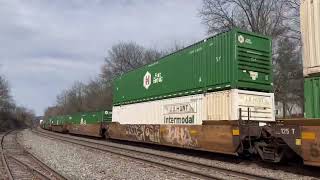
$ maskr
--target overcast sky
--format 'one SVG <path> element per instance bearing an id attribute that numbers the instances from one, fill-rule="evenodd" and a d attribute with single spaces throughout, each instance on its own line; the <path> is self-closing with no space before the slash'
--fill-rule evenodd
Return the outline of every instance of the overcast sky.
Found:
<path id="1" fill-rule="evenodd" d="M 146 47 L 152 47 L 161 49 L 171 47 L 176 42 L 186 45 L 204 38 L 206 34 L 205 28 L 202 24 L 198 15 L 198 10 L 201 6 L 201 0 L 84 0 L 0 0 L 0 74 L 4 75 L 9 81 L 14 99 L 19 104 L 35 110 L 38 115 L 42 115 L 45 108 L 55 103 L 56 97 L 62 90 L 68 88 L 77 80 L 85 82 L 97 76 L 103 63 L 103 58 L 112 45 L 121 41 L 134 41 Z"/>

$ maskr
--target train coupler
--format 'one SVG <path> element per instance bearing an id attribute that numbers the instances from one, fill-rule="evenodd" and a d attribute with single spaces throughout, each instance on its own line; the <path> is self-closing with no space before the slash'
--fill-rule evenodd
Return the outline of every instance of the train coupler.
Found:
<path id="1" fill-rule="evenodd" d="M 279 149 L 277 147 L 270 145 L 267 144 L 263 142 L 259 142 L 254 144 L 255 148 L 257 151 L 260 157 L 263 161 L 267 161 L 277 163 L 281 161 L 283 157 L 283 153 L 281 150 L 279 153 Z"/>

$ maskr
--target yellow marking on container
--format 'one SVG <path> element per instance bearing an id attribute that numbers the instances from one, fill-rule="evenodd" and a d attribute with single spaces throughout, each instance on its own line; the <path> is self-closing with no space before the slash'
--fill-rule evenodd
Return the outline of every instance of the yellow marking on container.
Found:
<path id="1" fill-rule="evenodd" d="M 238 129 L 234 129 L 233 128 L 232 133 L 234 136 L 239 136 L 240 135 L 240 131 Z"/>
<path id="2" fill-rule="evenodd" d="M 315 133 L 313 132 L 302 132 L 301 138 L 307 140 L 315 140 Z"/>
<path id="3" fill-rule="evenodd" d="M 295 144 L 298 146 L 302 145 L 301 144 L 301 139 L 296 139 Z"/>
<path id="4" fill-rule="evenodd" d="M 195 130 L 190 130 L 190 134 L 193 135 L 197 135 L 199 133 Z"/>
<path id="5" fill-rule="evenodd" d="M 167 133 L 169 131 L 165 128 L 160 128 L 160 133 Z"/>

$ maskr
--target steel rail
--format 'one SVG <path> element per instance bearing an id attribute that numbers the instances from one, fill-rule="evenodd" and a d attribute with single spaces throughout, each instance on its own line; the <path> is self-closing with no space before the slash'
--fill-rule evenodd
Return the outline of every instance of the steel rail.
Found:
<path id="1" fill-rule="evenodd" d="M 51 177 L 43 173 L 31 166 L 16 158 L 10 155 L 7 155 L 8 157 L 12 159 L 18 164 L 27 168 L 28 170 L 34 174 L 35 173 L 41 177 L 42 178 L 50 180 L 52 179 Z"/>
<path id="2" fill-rule="evenodd" d="M 66 178 L 59 173 L 53 169 L 51 168 L 47 165 L 41 161 L 35 156 L 32 154 L 28 152 L 28 154 L 32 159 L 38 163 L 38 165 L 39 165 L 43 168 L 49 172 L 53 174 L 53 176 L 57 177 L 57 178 L 62 180 L 66 180 Z"/>
<path id="3" fill-rule="evenodd" d="M 11 133 L 13 131 L 9 131 L 5 132 L 1 138 L 1 152 L 3 167 L 4 165 L 6 172 L 7 177 L 8 175 L 9 180 L 13 180 L 13 176 L 11 171 L 8 165 L 7 159 L 6 158 L 4 152 L 3 144 L 4 138 L 7 134 Z"/>
<path id="4" fill-rule="evenodd" d="M 142 151 L 137 150 L 128 148 L 115 146 L 113 145 L 95 142 L 89 141 L 83 138 L 79 139 L 79 138 L 76 139 L 71 137 L 67 137 L 59 134 L 51 132 L 47 133 L 42 132 L 33 130 L 37 134 L 51 138 L 57 139 L 61 141 L 67 142 L 78 145 L 100 150 L 105 152 L 109 152 L 115 154 L 142 161 L 146 161 L 153 164 L 164 167 L 174 169 L 187 174 L 191 174 L 201 178 L 210 179 L 226 179 L 220 177 L 222 176 L 208 174 L 201 172 L 193 171 L 183 168 L 176 166 L 171 166 L 163 162 L 149 160 L 143 157 L 143 156 L 147 155 L 156 157 L 164 159 L 168 161 L 175 161 L 181 164 L 187 164 L 188 166 L 192 166 L 198 168 L 204 168 L 224 174 L 231 176 L 234 176 L 245 179 L 270 179 L 274 180 L 275 178 L 244 172 L 235 170 L 227 169 L 220 167 L 212 165 L 208 165 L 201 163 L 191 161 L 174 157 L 168 157 L 163 155 Z M 135 157 L 130 154 L 131 152 L 139 153 L 141 157 Z M 128 151 L 127 155 L 116 150 Z M 96 146 L 102 146 L 105 148 L 98 147 Z M 114 150 L 109 149 L 113 148 Z"/>
<path id="5" fill-rule="evenodd" d="M 23 149 L 27 156 L 28 156 L 34 161 L 42 168 L 46 170 L 48 172 L 49 172 L 58 179 L 65 180 L 67 179 L 59 173 L 53 169 L 49 167 L 49 166 L 44 163 L 38 158 L 29 152 L 25 149 Z M 17 138 L 16 140 L 19 145 Z M 16 159 L 17 160 L 19 161 L 20 160 Z M 23 163 L 24 162 L 20 161 L 21 162 Z M 13 157 L 12 155 L 11 157 Z"/>
<path id="6" fill-rule="evenodd" d="M 52 176 L 58 179 L 65 180 L 66 178 L 42 162 L 37 158 L 30 153 L 21 146 L 20 146 L 26 154 L 27 157 L 30 158 L 38 165 L 43 169 L 47 171 L 51 175 L 48 175 L 36 169 L 37 168 L 33 166 L 20 160 L 12 155 L 5 152 L 4 143 L 3 143 L 5 136 L 6 136 L 14 131 L 8 131 L 2 136 L 1 141 L 1 147 L 2 161 L 4 165 L 10 180 L 14 180 L 14 178 L 12 174 L 12 170 L 10 168 L 8 162 L 8 158 L 12 159 L 15 163 L 28 169 L 31 173 L 32 174 L 37 176 L 41 178 L 42 179 L 46 179 L 50 180 L 53 179 Z M 17 144 L 19 144 L 17 140 L 16 139 Z"/>

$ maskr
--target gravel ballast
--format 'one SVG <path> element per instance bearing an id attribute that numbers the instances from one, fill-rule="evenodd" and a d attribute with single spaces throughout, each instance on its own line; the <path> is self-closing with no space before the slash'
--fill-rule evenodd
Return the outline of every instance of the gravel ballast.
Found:
<path id="1" fill-rule="evenodd" d="M 37 135 L 27 130 L 22 133 L 24 142 L 27 147 L 31 147 L 30 152 L 42 159 L 45 163 L 54 168 L 70 179 L 151 179 L 196 179 L 178 172 L 166 171 L 165 169 L 145 163 L 127 158 L 121 156 L 103 152 L 90 150 L 84 148 L 80 146 L 72 145 L 56 140 L 48 139 Z M 277 179 L 315 179 L 314 177 L 299 175 L 286 171 L 264 168 L 254 163 L 243 163 L 238 164 L 216 160 L 213 160 L 186 155 L 179 154 L 134 146 L 123 145 L 106 141 L 88 140 L 105 144 L 112 144 L 115 146 L 125 146 L 133 150 L 143 150 L 143 152 L 150 152 L 158 154 L 162 154 L 168 157 L 172 156 L 178 158 L 213 166 L 242 171 L 254 174 L 258 174 Z M 83 138 L 71 136 L 72 138 L 79 139 Z M 96 160 L 91 162 L 91 158 Z M 68 135 L 62 135 L 65 136 L 71 137 Z M 48 154 L 49 151 L 52 154 Z"/>
<path id="2" fill-rule="evenodd" d="M 73 145 L 50 139 L 41 137 L 33 133 L 29 130 L 25 130 L 19 135 L 20 141 L 26 148 L 31 153 L 37 157 L 43 162 L 61 174 L 68 179 L 142 179 L 197 179 L 181 173 L 171 171 L 145 163 L 120 156 L 104 152 L 94 150 L 75 145 Z"/>

